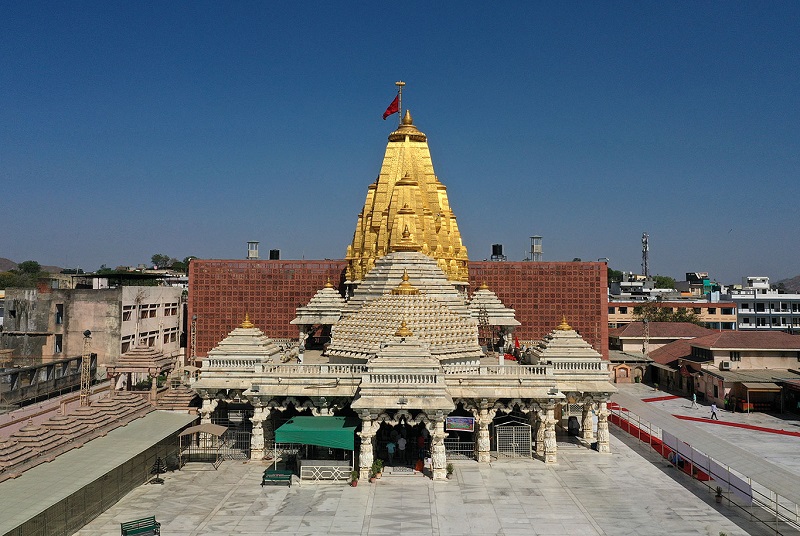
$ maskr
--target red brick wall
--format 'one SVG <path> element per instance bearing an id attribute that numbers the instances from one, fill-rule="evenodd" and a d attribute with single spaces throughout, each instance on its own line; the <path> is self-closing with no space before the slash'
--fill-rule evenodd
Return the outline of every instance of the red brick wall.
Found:
<path id="1" fill-rule="evenodd" d="M 470 289 L 477 289 L 484 281 L 504 304 L 516 310 L 516 318 L 523 324 L 515 330 L 520 340 L 533 340 L 540 339 L 552 330 L 566 317 L 568 323 L 580 333 L 582 337 L 607 359 L 608 350 L 607 268 L 605 263 L 595 262 L 469 262 Z"/>
<path id="2" fill-rule="evenodd" d="M 189 272 L 189 295 L 188 314 L 190 329 L 192 316 L 197 314 L 197 356 L 201 358 L 249 315 L 252 322 L 272 338 L 296 338 L 298 333 L 297 327 L 288 323 L 296 316 L 296 308 L 305 305 L 330 277 L 336 289 L 342 286 L 346 260 L 302 261 L 192 260 Z M 469 262 L 471 289 L 476 289 L 484 280 L 506 305 L 515 309 L 517 318 L 522 324 L 516 331 L 521 340 L 539 339 L 558 325 L 563 316 L 591 345 L 608 358 L 607 272 L 605 263 L 563 262 Z"/>

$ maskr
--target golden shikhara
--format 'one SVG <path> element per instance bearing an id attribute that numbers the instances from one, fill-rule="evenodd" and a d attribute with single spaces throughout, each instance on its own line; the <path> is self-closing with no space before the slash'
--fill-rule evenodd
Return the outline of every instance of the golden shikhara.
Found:
<path id="1" fill-rule="evenodd" d="M 374 265 L 376 259 L 394 251 L 418 251 L 435 259 L 450 281 L 468 282 L 468 262 L 467 249 L 462 243 L 455 216 L 449 205 L 445 186 L 435 175 L 426 136 L 414 126 L 411 114 L 407 110 L 398 129 L 390 134 L 380 173 L 375 182 L 369 186 L 364 207 L 359 215 L 352 244 L 347 248 L 347 282 L 359 282 Z"/>

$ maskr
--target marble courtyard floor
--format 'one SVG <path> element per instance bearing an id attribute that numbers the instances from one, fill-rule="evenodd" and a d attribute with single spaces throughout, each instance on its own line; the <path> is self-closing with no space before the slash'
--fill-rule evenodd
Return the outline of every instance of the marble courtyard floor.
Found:
<path id="1" fill-rule="evenodd" d="M 191 464 L 180 471 L 164 475 L 165 485 L 142 485 L 75 534 L 86 536 L 119 534 L 119 523 L 154 514 L 162 524 L 162 536 L 274 534 L 278 535 L 504 535 L 708 535 L 775 534 L 766 527 L 749 522 L 739 509 L 714 504 L 711 493 L 676 472 L 631 444 L 619 430 L 612 429 L 612 455 L 602 455 L 577 444 L 559 442 L 559 465 L 550 467 L 538 460 L 494 460 L 489 468 L 470 461 L 457 462 L 453 480 L 435 482 L 421 475 L 386 475 L 374 485 L 362 480 L 356 489 L 343 484 L 302 482 L 289 488 L 284 484 L 260 486 L 260 476 L 267 463 L 226 461 L 216 471 L 209 465 Z"/>

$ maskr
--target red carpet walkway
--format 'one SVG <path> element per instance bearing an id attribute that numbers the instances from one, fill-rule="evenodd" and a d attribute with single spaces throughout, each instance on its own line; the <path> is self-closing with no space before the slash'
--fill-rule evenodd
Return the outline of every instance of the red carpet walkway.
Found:
<path id="1" fill-rule="evenodd" d="M 683 398 L 681 397 L 676 395 L 665 395 L 667 396 L 662 396 L 642 399 L 642 402 L 653 402 L 678 399 L 678 398 Z"/>
<path id="2" fill-rule="evenodd" d="M 775 429 L 741 423 L 723 421 L 719 420 L 714 420 L 706 418 L 688 416 L 676 414 L 673 414 L 674 417 L 683 420 L 699 422 L 710 423 L 746 429 L 763 432 L 792 436 L 796 437 L 800 437 L 800 432 L 788 431 L 781 429 Z"/>

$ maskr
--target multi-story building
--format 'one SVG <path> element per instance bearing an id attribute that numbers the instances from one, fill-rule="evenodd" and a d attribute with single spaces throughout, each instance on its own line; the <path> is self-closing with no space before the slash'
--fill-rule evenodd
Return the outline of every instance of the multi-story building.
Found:
<path id="1" fill-rule="evenodd" d="M 793 332 L 800 332 L 800 294 L 782 294 L 770 287 L 769 278 L 760 276 L 749 276 L 743 278 L 742 288 L 735 288 L 730 290 L 732 301 L 736 304 L 737 320 L 737 329 L 742 330 L 767 330 Z"/>
<path id="2" fill-rule="evenodd" d="M 181 352 L 182 309 L 181 304 L 182 288 L 162 286 L 123 286 L 99 289 L 51 289 L 47 284 L 35 289 L 6 289 L 6 317 L 3 331 L 0 335 L 0 349 L 12 349 L 14 362 L 27 363 L 47 362 L 69 356 L 80 355 L 83 351 L 85 330 L 91 331 L 91 351 L 98 355 L 98 367 L 116 363 L 119 356 L 137 345 L 154 347 L 168 356 L 178 356 Z"/>
<path id="3" fill-rule="evenodd" d="M 637 314 L 644 303 L 652 307 L 669 310 L 667 312 L 674 313 L 684 311 L 696 314 L 703 326 L 710 329 L 725 330 L 735 330 L 737 319 L 736 304 L 730 301 L 688 300 L 650 301 L 646 302 L 640 301 L 632 301 L 616 300 L 612 298 L 608 303 L 608 324 L 610 329 L 618 328 L 639 320 Z"/>

